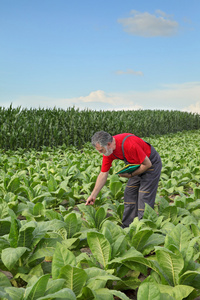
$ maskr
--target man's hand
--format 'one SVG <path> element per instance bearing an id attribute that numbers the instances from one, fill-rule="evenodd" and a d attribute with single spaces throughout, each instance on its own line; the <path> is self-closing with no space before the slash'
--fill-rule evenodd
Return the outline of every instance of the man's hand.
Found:
<path id="1" fill-rule="evenodd" d="M 85 205 L 92 205 L 96 202 L 95 201 L 96 198 L 92 196 L 89 196 L 87 200 L 86 201 Z"/>
<path id="2" fill-rule="evenodd" d="M 147 171 L 152 165 L 152 164 L 149 158 L 146 156 L 144 160 L 141 164 L 139 168 L 134 171 L 132 172 L 134 173 L 128 174 L 130 173 L 119 174 L 120 177 L 130 178 L 134 176 L 139 175 Z"/>
<path id="3" fill-rule="evenodd" d="M 102 188 L 105 184 L 108 176 L 109 171 L 107 172 L 100 172 L 98 176 L 96 181 L 95 186 L 91 194 L 86 201 L 86 204 L 84 205 L 93 205 L 95 201 L 98 194 Z"/>

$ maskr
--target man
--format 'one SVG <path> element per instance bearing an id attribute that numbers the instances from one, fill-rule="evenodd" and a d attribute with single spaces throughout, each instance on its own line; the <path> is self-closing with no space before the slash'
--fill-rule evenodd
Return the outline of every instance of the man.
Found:
<path id="1" fill-rule="evenodd" d="M 86 205 L 94 204 L 96 197 L 107 181 L 108 174 L 113 160 L 116 159 L 124 160 L 130 164 L 141 164 L 132 174 L 126 173 L 119 175 L 119 176 L 128 178 L 128 182 L 124 194 L 124 212 L 122 222 L 124 228 L 130 225 L 135 217 L 142 218 L 144 213 L 145 203 L 149 204 L 153 209 L 162 166 L 162 163 L 159 155 L 154 148 L 154 147 L 140 138 L 130 133 L 124 133 L 112 136 L 108 133 L 103 131 L 99 131 L 94 134 L 92 138 L 92 144 L 98 152 L 103 154 L 103 157 L 101 171 L 97 178 L 95 186 L 91 194 L 86 201 Z"/>

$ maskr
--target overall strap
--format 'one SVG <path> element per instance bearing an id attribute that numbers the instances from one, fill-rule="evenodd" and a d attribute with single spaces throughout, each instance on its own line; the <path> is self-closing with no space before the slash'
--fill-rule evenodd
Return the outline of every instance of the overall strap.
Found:
<path id="1" fill-rule="evenodd" d="M 123 139 L 122 144 L 122 151 L 124 159 L 125 164 L 129 164 L 130 163 L 126 160 L 124 152 L 124 143 L 127 138 L 131 136 L 135 136 L 133 134 L 129 134 L 131 135 L 128 135 Z"/>
<path id="2" fill-rule="evenodd" d="M 126 159 L 124 152 L 124 143 L 127 138 L 131 136 L 134 136 L 139 137 L 137 135 L 131 134 L 129 135 L 128 135 L 123 139 L 122 144 L 122 151 L 125 164 L 129 164 L 129 163 Z M 144 140 L 145 143 L 151 146 L 151 144 L 145 141 Z M 117 159 L 121 159 L 119 158 L 115 155 L 113 154 Z"/>

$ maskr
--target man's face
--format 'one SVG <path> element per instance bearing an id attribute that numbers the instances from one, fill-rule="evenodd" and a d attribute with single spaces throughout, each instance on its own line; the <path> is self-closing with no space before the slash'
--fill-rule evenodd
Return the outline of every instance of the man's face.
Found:
<path id="1" fill-rule="evenodd" d="M 112 154 L 113 152 L 113 150 L 110 142 L 109 144 L 108 142 L 107 146 L 104 147 L 100 145 L 97 143 L 95 147 L 98 152 L 104 154 L 102 155 L 108 156 Z"/>
<path id="2" fill-rule="evenodd" d="M 106 156 L 108 156 L 112 154 L 113 153 L 113 149 L 111 147 L 107 146 L 105 147 L 106 151 L 104 154 Z"/>

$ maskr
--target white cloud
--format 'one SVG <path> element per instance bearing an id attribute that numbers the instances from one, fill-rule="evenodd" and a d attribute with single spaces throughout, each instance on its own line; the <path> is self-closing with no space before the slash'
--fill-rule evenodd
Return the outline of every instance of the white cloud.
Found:
<path id="1" fill-rule="evenodd" d="M 125 31 L 133 35 L 141 36 L 145 37 L 166 36 L 171 36 L 177 33 L 178 25 L 178 23 L 170 18 L 171 17 L 167 15 L 163 12 L 159 10 L 157 10 L 155 15 L 149 13 L 147 12 L 142 13 L 134 10 L 132 10 L 131 13 L 133 16 L 126 18 L 122 18 L 117 20 L 123 26 L 124 30 Z M 158 16 L 156 16 L 157 13 Z"/>
<path id="2" fill-rule="evenodd" d="M 143 76 L 143 72 L 141 71 L 135 71 L 131 69 L 127 69 L 127 71 L 125 71 L 119 70 L 114 73 L 117 75 L 130 75 Z"/>
<path id="3" fill-rule="evenodd" d="M 115 99 L 108 94 L 107 95 L 104 91 L 100 90 L 95 91 L 91 92 L 88 96 L 83 97 L 83 96 L 78 98 L 78 102 L 80 101 L 85 103 L 94 102 L 108 103 L 113 105 L 115 100 Z"/>
<path id="4" fill-rule="evenodd" d="M 95 105 L 95 103 L 99 103 L 103 104 L 103 109 L 108 110 L 108 109 L 119 110 L 155 109 L 182 110 L 185 108 L 188 111 L 198 112 L 198 105 L 194 104 L 200 102 L 200 82 L 190 82 L 188 83 L 176 84 L 168 85 L 164 85 L 158 89 L 154 90 L 142 91 L 129 91 L 125 93 L 107 93 L 101 90 L 91 92 L 88 96 L 84 97 L 74 98 L 74 102 L 76 102 L 80 108 L 81 102 L 86 104 L 87 106 L 93 104 L 93 108 Z"/>
<path id="5" fill-rule="evenodd" d="M 108 93 L 102 90 L 93 91 L 85 96 L 70 98 L 53 98 L 38 96 L 23 96 L 13 101 L 13 107 L 22 106 L 22 108 L 55 108 L 53 107 L 65 109 L 75 106 L 75 108 L 83 109 L 102 110 L 127 110 L 150 109 L 176 110 L 200 113 L 200 82 L 187 82 L 187 83 L 168 85 L 164 85 L 157 89 L 145 91 L 128 91 L 123 93 L 117 92 Z M 9 107 L 10 103 L 0 104 L 4 107 Z"/>
<path id="6" fill-rule="evenodd" d="M 157 14 L 165 18 L 171 18 L 172 16 L 173 15 L 169 15 L 164 12 L 161 10 L 158 9 L 154 12 Z"/>
<path id="7" fill-rule="evenodd" d="M 182 109 L 182 111 L 191 112 L 192 113 L 196 113 L 200 114 L 200 101 L 199 101 L 194 104 L 189 105 L 189 106 Z"/>
<path id="8" fill-rule="evenodd" d="M 79 97 L 77 102 L 80 104 L 80 102 L 89 103 L 102 103 L 106 104 L 108 110 L 120 110 L 124 109 L 124 110 L 128 109 L 135 110 L 142 109 L 142 106 L 134 103 L 134 101 L 129 98 L 128 94 L 112 93 L 105 93 L 104 91 L 100 90 L 92 92 L 87 96 L 85 97 Z"/>

